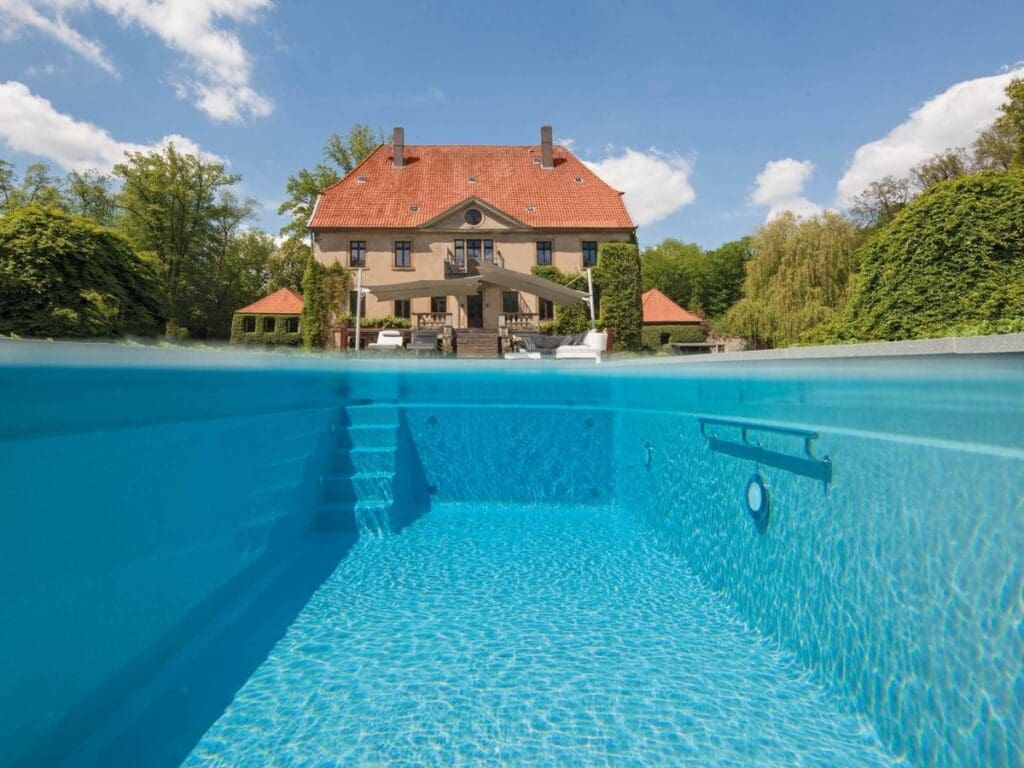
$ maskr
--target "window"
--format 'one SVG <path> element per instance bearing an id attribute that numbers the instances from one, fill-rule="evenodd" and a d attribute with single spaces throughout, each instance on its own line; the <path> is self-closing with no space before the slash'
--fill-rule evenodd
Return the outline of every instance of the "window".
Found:
<path id="1" fill-rule="evenodd" d="M 465 264 L 465 240 L 457 239 L 454 244 L 454 261 L 456 265 L 461 266 Z"/>
<path id="2" fill-rule="evenodd" d="M 446 296 L 436 296 L 431 298 L 430 308 L 431 313 L 447 313 L 447 307 L 448 301 Z"/>
<path id="3" fill-rule="evenodd" d="M 394 310 L 393 315 L 398 318 L 410 318 L 410 299 L 398 299 L 394 301 Z"/>
<path id="4" fill-rule="evenodd" d="M 263 317 L 262 320 L 262 331 L 265 333 L 274 333 L 276 326 L 276 319 L 273 317 Z"/>
<path id="5" fill-rule="evenodd" d="M 597 266 L 597 261 L 598 245 L 596 241 L 582 241 L 582 262 L 584 268 Z"/>
<path id="6" fill-rule="evenodd" d="M 253 316 L 243 316 L 243 331 L 248 333 L 255 332 L 256 328 L 256 318 Z"/>
<path id="7" fill-rule="evenodd" d="M 357 299 L 358 295 L 357 291 L 350 291 L 350 296 L 349 313 L 354 317 L 357 311 Z M 366 316 L 366 311 L 365 296 L 359 307 L 359 314 L 362 318 Z"/>
<path id="8" fill-rule="evenodd" d="M 551 241 L 538 241 L 536 244 L 536 262 L 538 266 L 548 266 L 552 265 L 552 245 Z"/>
<path id="9" fill-rule="evenodd" d="M 554 319 L 554 305 L 552 301 L 546 299 L 540 298 L 538 308 L 539 316 L 539 320 L 546 321 Z"/>
<path id="10" fill-rule="evenodd" d="M 482 219 L 482 215 L 481 211 L 475 208 L 470 208 L 465 213 L 464 218 L 467 224 L 475 226 L 481 223 Z M 475 183 L 476 181 L 475 177 L 470 177 L 471 183 Z"/>
<path id="11" fill-rule="evenodd" d="M 503 314 L 519 313 L 519 294 L 515 291 L 504 291 L 502 294 L 502 302 Z"/>
<path id="12" fill-rule="evenodd" d="M 350 258 L 349 263 L 352 268 L 366 267 L 366 245 L 365 241 L 350 241 L 350 250 L 349 248 Z"/>
<path id="13" fill-rule="evenodd" d="M 466 243 L 467 258 L 471 261 L 479 262 L 481 255 L 481 240 L 477 239 L 473 240 L 467 240 Z"/>
<path id="14" fill-rule="evenodd" d="M 411 241 L 396 241 L 394 248 L 394 266 L 400 268 L 411 268 Z"/>
<path id="15" fill-rule="evenodd" d="M 297 333 L 299 329 L 299 318 L 295 317 L 291 317 L 285 319 L 285 331 L 289 333 Z"/>
<path id="16" fill-rule="evenodd" d="M 483 248 L 484 260 L 490 263 L 494 264 L 494 245 L 493 240 L 483 240 Z"/>

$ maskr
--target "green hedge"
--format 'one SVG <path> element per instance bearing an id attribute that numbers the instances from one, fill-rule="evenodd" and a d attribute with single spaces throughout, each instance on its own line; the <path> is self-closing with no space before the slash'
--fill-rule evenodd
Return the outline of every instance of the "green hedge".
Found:
<path id="1" fill-rule="evenodd" d="M 615 350 L 636 351 L 643 349 L 640 259 L 638 247 L 634 243 L 620 242 L 600 243 L 598 265 L 595 271 L 595 277 L 600 289 L 600 325 L 611 330 Z"/>
<path id="2" fill-rule="evenodd" d="M 706 331 L 701 325 L 679 325 L 667 324 L 665 325 L 653 325 L 643 326 L 642 331 L 643 346 L 649 350 L 657 350 L 665 343 L 700 343 L 706 341 Z M 662 343 L 661 339 L 663 334 L 668 334 L 668 341 Z"/>
<path id="3" fill-rule="evenodd" d="M 299 346 L 303 341 L 303 336 L 301 332 L 301 320 L 299 332 L 288 332 L 281 330 L 284 326 L 284 320 L 295 315 L 256 315 L 256 331 L 250 332 L 243 331 L 243 319 L 254 315 L 235 314 L 232 321 L 231 334 L 230 339 L 232 343 L 272 345 Z M 272 317 L 276 319 L 274 332 L 266 333 L 261 330 L 263 317 Z"/>
<path id="4" fill-rule="evenodd" d="M 404 318 L 399 318 L 392 315 L 388 315 L 380 317 L 363 317 L 359 327 L 366 329 L 409 329 L 412 327 L 410 319 Z M 350 328 L 355 328 L 355 318 L 350 313 L 336 317 L 336 324 Z"/>
<path id="5" fill-rule="evenodd" d="M 929 338 L 957 332 L 958 325 L 969 331 L 1017 327 L 1024 318 L 1024 169 L 1005 172 L 988 171 L 938 183 L 923 193 L 860 248 L 861 270 L 853 297 L 844 312 L 823 327 L 806 335 L 803 341 L 811 343 Z"/>

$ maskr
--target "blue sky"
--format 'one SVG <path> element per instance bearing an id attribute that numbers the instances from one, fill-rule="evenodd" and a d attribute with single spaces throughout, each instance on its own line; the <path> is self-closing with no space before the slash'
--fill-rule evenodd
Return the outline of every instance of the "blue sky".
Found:
<path id="1" fill-rule="evenodd" d="M 108 164 L 128 145 L 153 145 L 165 136 L 225 159 L 244 177 L 243 191 L 263 203 L 258 224 L 275 233 L 282 222 L 275 214 L 288 173 L 318 161 L 325 136 L 361 121 L 383 128 L 404 124 L 408 143 L 534 143 L 541 123 L 552 123 L 556 134 L 626 194 L 644 245 L 672 236 L 710 247 L 747 233 L 780 209 L 809 214 L 823 207 L 842 207 L 854 189 L 888 172 L 897 173 L 948 144 L 966 144 L 994 115 L 1009 72 L 1024 59 L 1024 2 L 701 3 L 349 3 L 254 0 L 0 0 L 0 156 L 20 165 L 43 158 L 58 168 Z"/>

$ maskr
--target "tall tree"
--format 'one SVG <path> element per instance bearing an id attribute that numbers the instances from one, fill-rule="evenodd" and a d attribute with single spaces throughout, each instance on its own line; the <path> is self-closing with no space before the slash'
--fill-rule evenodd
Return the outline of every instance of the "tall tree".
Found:
<path id="1" fill-rule="evenodd" d="M 271 256 L 267 264 L 268 278 L 266 288 L 269 293 L 282 288 L 288 288 L 301 294 L 302 288 L 303 275 L 311 253 L 308 244 L 300 237 L 296 236 L 287 239 L 279 246 Z"/>
<path id="2" fill-rule="evenodd" d="M 103 226 L 112 227 L 117 223 L 117 207 L 112 178 L 93 169 L 82 172 L 72 170 L 68 175 L 66 181 L 66 192 L 67 206 L 72 213 L 86 217 Z"/>
<path id="3" fill-rule="evenodd" d="M 963 176 L 970 172 L 970 162 L 965 148 L 959 147 L 955 148 L 948 148 L 942 152 L 936 154 L 911 169 L 910 174 L 913 181 L 917 188 L 922 191 L 940 182 Z"/>
<path id="4" fill-rule="evenodd" d="M 304 233 L 319 192 L 334 183 L 372 153 L 384 140 L 383 134 L 363 124 L 355 124 L 344 137 L 334 132 L 329 136 L 323 147 L 324 162 L 319 163 L 312 169 L 302 169 L 289 177 L 286 186 L 286 199 L 278 209 L 279 215 L 289 215 L 292 220 L 281 229 L 281 234 L 287 236 L 299 236 Z"/>
<path id="5" fill-rule="evenodd" d="M 830 318 L 845 307 L 852 292 L 857 266 L 856 248 L 863 237 L 854 224 L 838 213 L 829 212 L 804 220 L 788 212 L 761 227 L 753 236 L 754 255 L 747 263 L 742 299 L 731 308 L 725 318 L 729 330 L 748 339 L 755 347 L 779 347 L 796 343 L 804 333 Z"/>
<path id="6" fill-rule="evenodd" d="M 870 228 L 883 226 L 893 219 L 898 212 L 907 205 L 912 196 L 909 181 L 889 175 L 879 181 L 873 182 L 859 195 L 855 197 L 850 207 L 850 213 L 857 223 L 866 228 Z"/>
<path id="7" fill-rule="evenodd" d="M 642 286 L 645 291 L 655 287 L 673 300 L 689 309 L 693 309 L 701 301 L 701 289 L 705 278 L 703 252 L 699 245 L 670 238 L 653 247 L 645 249 L 641 257 Z"/>
<path id="8" fill-rule="evenodd" d="M 121 213 L 121 228 L 141 252 L 150 256 L 157 266 L 166 299 L 168 320 L 201 337 L 210 330 L 206 308 L 209 297 L 206 281 L 215 273 L 217 259 L 224 253 L 226 233 L 234 232 L 251 211 L 251 202 L 239 202 L 231 192 L 241 177 L 227 173 L 222 163 L 178 152 L 172 144 L 162 151 L 128 152 L 125 162 L 115 166 L 114 175 L 123 181 L 117 200 Z"/>
<path id="9" fill-rule="evenodd" d="M 736 302 L 741 298 L 746 264 L 754 254 L 753 246 L 750 237 L 745 237 L 738 240 L 728 242 L 711 251 L 705 252 L 704 257 L 707 264 L 705 272 L 707 276 L 703 284 L 700 304 L 708 318 L 720 318 Z"/>
<path id="10" fill-rule="evenodd" d="M 1002 114 L 997 120 L 1005 122 L 1015 135 L 1013 165 L 1018 166 L 1024 166 L 1024 79 L 1014 79 L 1008 85 L 1005 90 L 1008 100 L 1001 107 Z"/>

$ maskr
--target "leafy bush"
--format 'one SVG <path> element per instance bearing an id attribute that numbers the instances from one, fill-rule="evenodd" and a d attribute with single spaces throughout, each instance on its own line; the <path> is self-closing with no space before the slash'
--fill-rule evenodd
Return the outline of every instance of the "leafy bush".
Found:
<path id="1" fill-rule="evenodd" d="M 379 317 L 363 318 L 360 324 L 360 328 L 371 329 L 411 329 L 411 320 L 406 318 L 401 318 L 390 315 Z M 336 324 L 350 328 L 355 328 L 355 319 L 353 315 L 349 314 L 344 314 L 335 317 Z"/>
<path id="2" fill-rule="evenodd" d="M 640 260 L 637 244 L 625 242 L 600 243 L 598 264 L 595 275 L 601 290 L 600 308 L 601 312 L 600 326 L 612 329 L 613 344 L 616 350 L 639 351 L 643 345 L 641 332 L 642 320 Z"/>
<path id="3" fill-rule="evenodd" d="M 957 329 L 1019 327 L 1024 318 L 1024 169 L 1005 172 L 989 171 L 937 183 L 910 204 L 888 225 L 876 233 L 860 250 L 861 272 L 854 295 L 843 316 L 806 340 L 828 342 L 913 339 L 948 335 Z"/>
<path id="4" fill-rule="evenodd" d="M 160 331 L 162 313 L 157 297 L 158 286 L 155 273 L 137 254 L 122 236 L 85 218 L 68 214 L 58 209 L 32 205 L 9 212 L 0 219 L 0 333 L 40 337 L 99 337 L 125 334 L 154 335 Z"/>
<path id="5" fill-rule="evenodd" d="M 668 343 L 698 343 L 706 341 L 706 333 L 702 325 L 677 325 L 668 324 L 664 325 L 646 325 L 642 329 L 643 348 L 650 350 L 656 350 Z"/>
<path id="6" fill-rule="evenodd" d="M 591 324 L 588 305 L 584 300 L 570 305 L 555 305 L 555 320 L 541 324 L 540 329 L 543 333 L 559 335 L 568 335 L 582 333 L 590 330 Z M 553 266 L 534 266 L 532 270 L 535 275 L 562 285 L 568 285 L 572 283 L 574 287 L 585 291 L 586 287 L 585 276 L 578 274 L 567 274 Z"/>
<path id="7" fill-rule="evenodd" d="M 327 337 L 328 304 L 325 281 L 327 271 L 314 255 L 310 254 L 303 277 L 303 306 L 301 322 L 303 345 L 308 349 L 320 348 L 324 347 Z"/>

